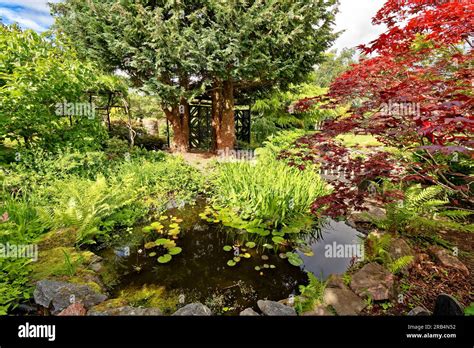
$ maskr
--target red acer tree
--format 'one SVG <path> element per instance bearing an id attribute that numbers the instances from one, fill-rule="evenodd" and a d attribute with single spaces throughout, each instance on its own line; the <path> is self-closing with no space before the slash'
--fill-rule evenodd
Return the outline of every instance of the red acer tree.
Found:
<path id="1" fill-rule="evenodd" d="M 460 158 L 473 158 L 474 102 L 473 93 L 474 79 L 472 66 L 473 62 L 474 26 L 474 2 L 470 0 L 445 1 L 441 0 L 388 0 L 373 19 L 373 24 L 385 24 L 388 29 L 375 40 L 358 48 L 367 56 L 336 79 L 325 96 L 300 100 L 295 106 L 295 111 L 304 112 L 315 105 L 328 108 L 340 105 L 350 105 L 350 117 L 339 121 L 330 121 L 322 128 L 323 133 L 335 129 L 367 133 L 376 136 L 378 140 L 388 145 L 413 151 L 415 160 L 406 164 L 411 174 L 403 179 L 440 184 L 455 191 L 463 198 L 469 200 L 469 177 L 452 162 Z"/>

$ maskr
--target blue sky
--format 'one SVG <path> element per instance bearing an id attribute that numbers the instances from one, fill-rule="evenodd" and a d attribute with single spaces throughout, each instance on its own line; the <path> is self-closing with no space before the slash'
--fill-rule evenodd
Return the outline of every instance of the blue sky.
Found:
<path id="1" fill-rule="evenodd" d="M 386 28 L 380 27 L 374 27 L 371 23 L 371 18 L 377 11 L 384 4 L 385 0 L 340 0 L 340 12 L 337 16 L 336 21 L 336 27 L 337 31 L 346 30 L 335 43 L 334 48 L 341 49 L 345 47 L 353 47 L 363 43 L 367 43 L 377 37 Z M 62 0 L 0 0 L 0 16 L 3 22 L 9 24 L 15 22 L 19 24 L 22 28 L 28 28 L 40 32 L 48 29 L 54 21 L 50 15 L 48 2 L 57 2 Z"/>

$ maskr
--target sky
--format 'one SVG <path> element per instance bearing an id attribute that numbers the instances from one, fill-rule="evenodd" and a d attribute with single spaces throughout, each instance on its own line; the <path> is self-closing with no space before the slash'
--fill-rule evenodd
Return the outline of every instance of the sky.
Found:
<path id="1" fill-rule="evenodd" d="M 340 31 L 345 30 L 334 44 L 333 48 L 340 50 L 345 47 L 350 48 L 358 45 L 367 43 L 374 39 L 386 29 L 380 26 L 372 26 L 371 19 L 386 0 L 340 0 L 339 12 L 336 18 L 336 23 L 335 30 Z M 61 0 L 0 0 L 0 16 L 3 22 L 8 24 L 16 22 L 23 28 L 32 29 L 39 32 L 47 30 L 53 22 L 53 20 L 49 13 L 48 2 L 57 2 Z"/>

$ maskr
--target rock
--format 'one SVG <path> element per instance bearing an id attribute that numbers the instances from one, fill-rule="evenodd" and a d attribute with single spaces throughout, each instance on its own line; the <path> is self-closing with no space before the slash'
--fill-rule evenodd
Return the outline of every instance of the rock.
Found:
<path id="1" fill-rule="evenodd" d="M 81 303 L 85 308 L 89 308 L 106 300 L 108 296 L 96 292 L 88 286 L 71 283 L 46 280 L 38 281 L 34 293 L 34 298 L 36 303 L 46 308 L 51 308 L 53 314 L 58 313 L 70 306 L 73 303 Z"/>
<path id="2" fill-rule="evenodd" d="M 47 233 L 41 236 L 40 240 L 38 242 L 38 249 L 41 251 L 48 250 L 59 247 L 74 247 L 77 239 L 77 230 L 70 228 L 60 228 L 62 229 L 55 230 Z"/>
<path id="3" fill-rule="evenodd" d="M 333 288 L 342 288 L 346 287 L 344 283 L 342 275 L 332 274 L 328 277 L 326 287 Z"/>
<path id="4" fill-rule="evenodd" d="M 251 308 L 247 308 L 242 311 L 241 311 L 239 315 L 242 316 L 259 316 L 259 314 Z"/>
<path id="5" fill-rule="evenodd" d="M 74 303 L 69 306 L 58 314 L 58 316 L 85 316 L 87 312 L 86 308 L 80 303 Z"/>
<path id="6" fill-rule="evenodd" d="M 296 316 L 296 312 L 294 308 L 284 305 L 278 302 L 265 300 L 260 300 L 256 303 L 264 315 L 271 316 Z"/>
<path id="7" fill-rule="evenodd" d="M 350 219 L 352 223 L 366 223 L 371 222 L 371 218 L 378 219 L 382 220 L 386 218 L 386 209 L 379 207 L 377 202 L 373 201 L 374 202 L 367 202 L 363 204 L 363 208 L 366 210 L 361 212 L 355 211 L 350 215 Z"/>
<path id="8" fill-rule="evenodd" d="M 424 308 L 419 306 L 418 306 L 414 308 L 406 315 L 411 316 L 430 316 L 431 314 L 431 312 L 430 312 Z"/>
<path id="9" fill-rule="evenodd" d="M 212 314 L 211 310 L 206 306 L 200 303 L 192 303 L 186 305 L 175 312 L 172 316 L 211 316 Z"/>
<path id="10" fill-rule="evenodd" d="M 449 251 L 445 249 L 438 246 L 433 246 L 428 249 L 429 253 L 435 258 L 436 262 L 444 267 L 448 268 L 452 268 L 462 273 L 466 276 L 469 276 L 469 271 L 467 267 L 456 257 Z"/>
<path id="11" fill-rule="evenodd" d="M 346 287 L 341 288 L 326 288 L 324 293 L 323 300 L 324 304 L 332 306 L 338 315 L 357 315 L 364 309 L 366 305 L 365 301 L 360 298 L 356 294 Z"/>
<path id="12" fill-rule="evenodd" d="M 394 296 L 394 275 L 377 263 L 369 263 L 363 267 L 352 276 L 350 287 L 356 294 L 362 297 L 369 297 L 376 301 L 386 300 Z"/>
<path id="13" fill-rule="evenodd" d="M 101 310 L 96 309 L 92 308 L 87 314 L 89 316 L 163 316 L 163 312 L 157 308 L 139 308 L 128 306 L 124 306 L 122 307 L 112 308 Z"/>
<path id="14" fill-rule="evenodd" d="M 304 312 L 300 315 L 305 316 L 331 316 L 335 315 L 326 307 L 321 305 L 318 305 L 314 307 L 315 308 L 311 311 Z"/>
<path id="15" fill-rule="evenodd" d="M 396 238 L 391 241 L 389 247 L 388 252 L 392 260 L 398 259 L 398 258 L 406 256 L 414 256 L 414 253 L 412 249 L 409 245 L 404 239 L 400 238 Z"/>

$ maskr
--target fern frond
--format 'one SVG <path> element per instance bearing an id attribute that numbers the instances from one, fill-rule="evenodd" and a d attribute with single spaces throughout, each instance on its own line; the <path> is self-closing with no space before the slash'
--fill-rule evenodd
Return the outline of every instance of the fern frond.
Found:
<path id="1" fill-rule="evenodd" d="M 399 258 L 395 260 L 388 265 L 388 268 L 391 273 L 396 274 L 403 270 L 406 267 L 412 263 L 414 259 L 414 257 L 410 255 L 406 255 Z"/>

